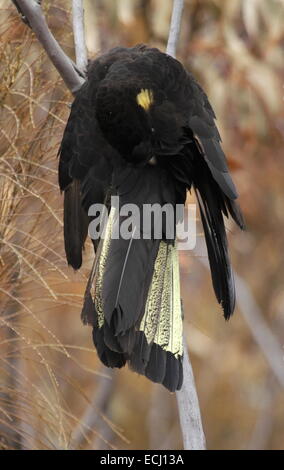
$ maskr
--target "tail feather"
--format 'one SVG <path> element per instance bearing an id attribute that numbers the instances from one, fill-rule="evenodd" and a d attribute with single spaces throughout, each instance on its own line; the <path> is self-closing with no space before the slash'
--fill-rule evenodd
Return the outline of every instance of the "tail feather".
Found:
<path id="1" fill-rule="evenodd" d="M 154 382 L 161 383 L 172 392 L 181 387 L 182 383 L 182 368 L 181 366 L 183 354 L 182 314 L 181 309 L 179 275 L 178 259 L 176 246 L 170 245 L 161 240 L 158 254 L 156 258 L 152 280 L 149 290 L 144 314 L 139 326 L 139 331 L 137 335 L 137 342 L 129 361 L 131 368 L 136 371 L 145 375 Z"/>
<path id="2" fill-rule="evenodd" d="M 102 288 L 103 304 L 105 319 L 117 336 L 124 335 L 129 329 L 135 325 L 140 316 L 143 302 L 143 285 L 145 284 L 149 265 L 153 263 L 157 247 L 157 242 L 150 240 L 134 240 L 132 237 L 131 240 L 112 240 L 104 272 L 104 280 Z"/>
<path id="3" fill-rule="evenodd" d="M 159 345 L 164 349 L 178 355 L 182 355 L 183 344 L 182 337 L 182 317 L 180 295 L 179 269 L 177 247 L 170 245 L 161 240 L 158 254 L 156 258 L 152 280 L 148 294 L 144 315 L 138 328 L 145 333 L 147 340 L 149 344 L 155 343 Z"/>
<path id="4" fill-rule="evenodd" d="M 243 230 L 245 229 L 245 222 L 239 206 L 238 203 L 235 202 L 235 200 L 232 200 L 227 197 L 225 197 L 225 201 L 226 207 L 229 213 L 237 225 Z"/>
<path id="5" fill-rule="evenodd" d="M 124 366 L 126 362 L 126 355 L 122 353 L 119 345 L 114 335 L 109 333 L 109 327 L 105 321 L 102 306 L 101 288 L 104 268 L 110 245 L 110 236 L 112 225 L 112 219 L 111 217 L 107 227 L 105 242 L 101 241 L 99 245 L 86 288 L 83 306 L 81 314 L 81 318 L 84 324 L 89 324 L 93 326 L 93 341 L 99 357 L 103 364 L 109 367 L 115 367 L 120 368 Z"/>
<path id="6" fill-rule="evenodd" d="M 222 190 L 213 177 L 211 172 L 208 167 L 202 155 L 194 156 L 194 163 L 193 184 L 196 194 L 199 207 L 205 236 L 212 279 L 213 287 L 218 301 L 221 305 L 224 312 L 224 316 L 227 320 L 232 315 L 235 305 L 235 286 L 233 273 L 228 252 L 228 245 L 223 215 L 227 217 L 230 215 L 237 224 L 244 229 L 244 223 L 241 212 L 238 205 L 234 199 L 230 199 Z"/>
<path id="7" fill-rule="evenodd" d="M 172 354 L 168 352 L 167 354 L 166 373 L 163 381 L 163 385 L 171 391 L 180 390 L 183 380 L 183 373 L 182 362 L 179 357 L 178 361 L 175 356 Z"/>
<path id="8" fill-rule="evenodd" d="M 119 368 L 123 367 L 126 363 L 126 359 L 125 355 L 117 352 L 113 350 L 107 346 L 104 339 L 104 335 L 102 330 L 94 327 L 93 330 L 93 341 L 95 346 L 97 350 L 98 355 L 103 364 L 108 367 L 115 368 L 113 367 Z"/>
<path id="9" fill-rule="evenodd" d="M 162 350 L 160 346 L 155 343 L 153 343 L 150 348 L 150 352 L 146 368 L 145 369 L 145 375 L 151 380 L 158 383 L 163 383 L 166 374 L 167 358 L 167 354 Z"/>
<path id="10" fill-rule="evenodd" d="M 76 270 L 80 268 L 82 263 L 82 252 L 87 235 L 88 229 L 88 219 L 81 203 L 80 182 L 74 179 L 64 191 L 64 234 L 65 250 L 68 264 L 72 266 Z"/>
<path id="11" fill-rule="evenodd" d="M 155 240 L 134 240 L 131 245 L 129 240 L 113 239 L 112 235 L 117 219 L 112 208 L 108 222 L 104 239 L 101 240 L 97 254 L 97 260 L 88 283 L 83 311 L 83 319 L 93 325 L 93 339 L 99 355 L 103 363 L 111 367 L 121 367 L 127 360 L 132 369 L 156 382 L 163 383 L 171 392 L 181 387 L 182 381 L 182 326 L 178 260 L 176 247 L 169 244 L 165 241 Z"/>
<path id="12" fill-rule="evenodd" d="M 213 285 L 217 300 L 221 305 L 223 309 L 225 318 L 228 319 L 234 311 L 235 303 L 235 287 L 233 274 L 228 253 L 227 241 L 223 217 L 222 213 L 215 200 L 209 197 L 208 191 L 204 192 L 197 189 L 197 197 L 200 209 L 201 218 L 204 230 Z"/>

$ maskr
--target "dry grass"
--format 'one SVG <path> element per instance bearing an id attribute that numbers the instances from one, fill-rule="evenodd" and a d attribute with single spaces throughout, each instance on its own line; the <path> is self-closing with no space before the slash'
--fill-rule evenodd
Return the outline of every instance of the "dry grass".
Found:
<path id="1" fill-rule="evenodd" d="M 71 97 L 64 87 L 31 33 L 19 20 L 17 16 L 4 8 L 1 12 L 1 45 L 0 114 L 1 128 L 0 147 L 1 151 L 0 170 L 0 243 L 1 250 L 0 265 L 1 274 L 0 297 L 0 350 L 1 370 L 0 393 L 0 423 L 1 447 L 8 448 L 69 448 L 72 431 L 78 423 L 77 411 L 89 402 L 88 395 L 78 380 L 80 374 L 96 379 L 97 366 L 93 349 L 89 350 L 84 342 L 73 341 L 72 334 L 80 324 L 79 319 L 76 325 L 69 326 L 72 312 L 80 312 L 83 285 L 86 280 L 84 273 L 75 275 L 67 269 L 63 252 L 62 225 L 62 202 L 57 184 L 57 151 L 68 114 Z M 67 390 L 78 396 L 76 410 L 69 405 L 65 395 Z M 66 31 L 60 30 L 66 15 L 63 11 L 61 21 L 55 28 L 67 43 Z M 84 356 L 94 359 L 91 367 L 87 365 Z M 68 337 L 71 345 L 63 344 Z"/>

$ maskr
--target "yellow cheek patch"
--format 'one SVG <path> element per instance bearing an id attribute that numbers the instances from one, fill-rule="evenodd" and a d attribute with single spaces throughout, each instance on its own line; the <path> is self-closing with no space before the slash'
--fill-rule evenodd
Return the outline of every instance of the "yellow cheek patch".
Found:
<path id="1" fill-rule="evenodd" d="M 153 104 L 154 100 L 153 91 L 149 89 L 141 89 L 141 90 L 137 96 L 136 97 L 137 104 L 144 108 L 145 111 L 148 111 L 151 105 Z"/>

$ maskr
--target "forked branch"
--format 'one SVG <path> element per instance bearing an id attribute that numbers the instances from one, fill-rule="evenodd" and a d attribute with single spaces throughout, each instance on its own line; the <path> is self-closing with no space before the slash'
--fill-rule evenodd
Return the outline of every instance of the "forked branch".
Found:
<path id="1" fill-rule="evenodd" d="M 58 43 L 49 29 L 40 4 L 37 0 L 12 0 L 20 14 L 24 22 L 30 27 L 45 50 L 50 59 L 63 79 L 67 87 L 68 87 L 74 95 L 85 81 L 84 74 L 65 53 Z"/>

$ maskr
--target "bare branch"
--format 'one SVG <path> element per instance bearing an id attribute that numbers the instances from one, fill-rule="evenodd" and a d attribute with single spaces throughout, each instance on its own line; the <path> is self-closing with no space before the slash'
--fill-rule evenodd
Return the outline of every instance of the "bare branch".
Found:
<path id="1" fill-rule="evenodd" d="M 102 416 L 106 411 L 108 407 L 113 395 L 114 389 L 115 374 L 113 369 L 107 369 L 108 377 L 101 377 L 100 382 L 99 388 L 95 390 L 95 392 L 92 401 L 89 406 L 85 411 L 84 415 L 78 425 L 75 429 L 72 436 L 72 449 L 79 449 L 84 443 L 86 439 L 86 435 L 89 431 L 97 428 L 99 424 L 102 425 Z"/>
<path id="2" fill-rule="evenodd" d="M 279 389 L 277 381 L 276 381 L 274 376 L 271 371 L 267 379 L 267 384 L 265 394 L 263 398 L 258 405 L 260 409 L 259 415 L 256 420 L 254 428 L 248 444 L 245 450 L 263 450 L 267 449 L 267 446 L 273 431 L 273 425 L 276 417 L 274 412 L 275 404 L 275 400 L 277 400 L 277 393 L 279 393 Z"/>
<path id="3" fill-rule="evenodd" d="M 184 380 L 182 388 L 176 395 L 178 404 L 180 423 L 183 437 L 184 449 L 189 450 L 205 450 L 206 446 L 205 438 L 203 430 L 199 405 L 192 368 L 188 354 L 186 341 L 184 337 L 184 346 L 183 369 Z M 178 39 L 180 31 L 184 0 L 174 0 L 169 34 L 166 52 L 175 58 Z"/>
<path id="4" fill-rule="evenodd" d="M 282 348 L 277 339 L 267 324 L 261 311 L 255 300 L 253 295 L 249 287 L 245 281 L 241 276 L 235 274 L 235 279 L 237 295 L 236 302 L 247 324 L 254 339 L 259 346 L 267 360 L 267 361 L 281 386 L 284 387 L 284 375 L 283 352 Z M 210 270 L 209 264 L 207 260 L 201 257 L 199 261 Z"/>
<path id="5" fill-rule="evenodd" d="M 176 56 L 176 52 L 177 44 L 180 32 L 181 23 L 182 15 L 184 4 L 184 0 L 173 0 L 173 7 L 171 19 L 170 29 L 167 46 L 166 50 L 167 54 L 168 54 L 174 57 Z"/>
<path id="6" fill-rule="evenodd" d="M 74 41 L 75 47 L 76 61 L 77 67 L 85 73 L 87 65 L 87 54 L 85 36 L 84 15 L 83 0 L 72 0 L 73 27 Z"/>
<path id="7" fill-rule="evenodd" d="M 284 387 L 284 373 L 283 350 L 277 339 L 267 324 L 249 288 L 244 280 L 239 276 L 235 274 L 236 287 L 238 295 L 237 296 L 237 304 L 242 313 L 242 314 L 248 325 L 252 335 L 262 351 L 281 386 Z"/>
<path id="8" fill-rule="evenodd" d="M 202 425 L 202 423 L 199 405 L 192 368 L 188 354 L 186 341 L 184 339 L 184 354 L 183 363 L 184 381 L 181 391 L 176 392 L 181 428 L 183 437 L 184 449 L 187 450 L 206 450 L 206 443 Z"/>
<path id="9" fill-rule="evenodd" d="M 75 65 L 62 49 L 52 34 L 48 27 L 40 5 L 36 0 L 12 0 L 18 10 L 21 14 L 23 19 L 31 28 L 52 62 L 60 74 L 68 88 L 75 94 L 85 81 L 84 75 Z"/>

